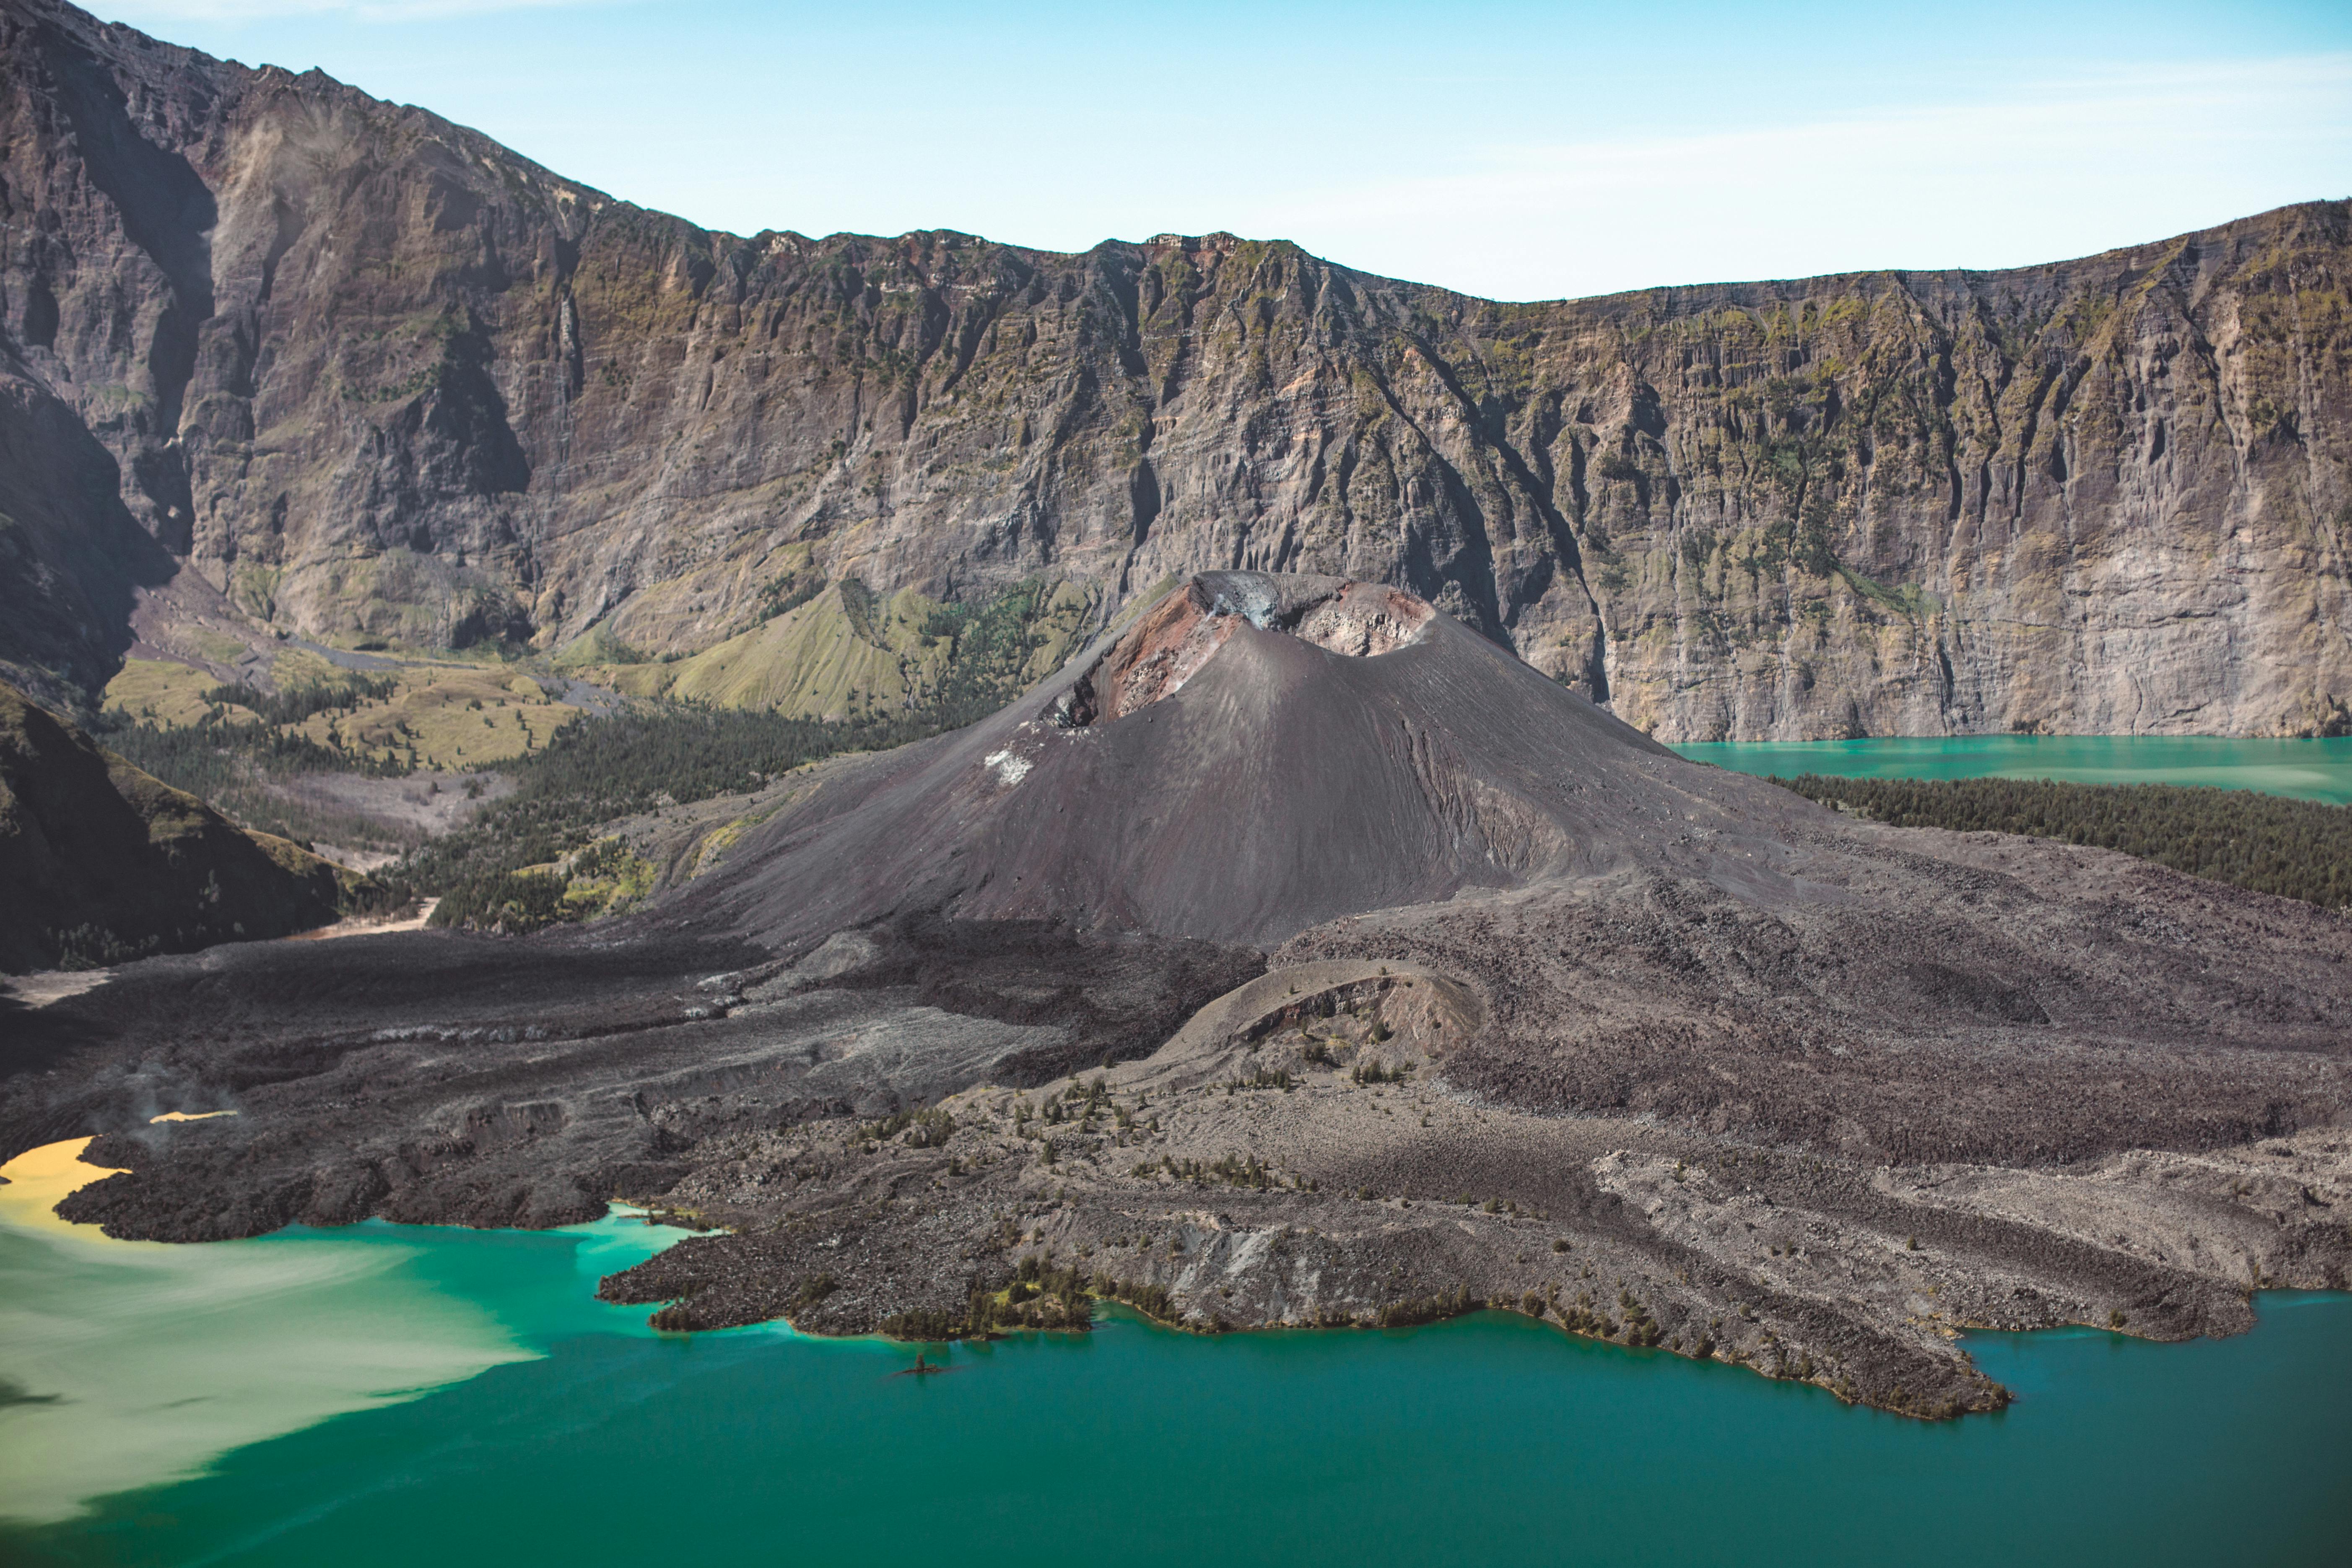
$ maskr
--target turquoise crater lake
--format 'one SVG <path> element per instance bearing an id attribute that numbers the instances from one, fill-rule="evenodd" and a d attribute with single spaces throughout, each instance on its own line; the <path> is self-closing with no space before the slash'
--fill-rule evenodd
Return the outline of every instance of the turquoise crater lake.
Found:
<path id="1" fill-rule="evenodd" d="M 1022 1563 L 1067 1553 L 1119 1564 L 1913 1563 L 2340 1564 L 2352 1532 L 2352 1466 L 2341 1393 L 2352 1384 L 2352 1297 L 2269 1295 L 2249 1336 L 2156 1346 L 2095 1331 L 1972 1338 L 1971 1350 L 2021 1396 L 2004 1414 L 1931 1426 L 1843 1405 L 1812 1387 L 1769 1383 L 1741 1369 L 1588 1342 L 1503 1313 L 1402 1332 L 1276 1332 L 1201 1340 L 1115 1316 L 1092 1335 L 1029 1335 L 945 1351 L 948 1376 L 903 1378 L 912 1350 L 872 1342 L 818 1342 L 767 1329 L 661 1340 L 581 1323 L 582 1278 L 562 1248 L 514 1249 L 506 1237 L 406 1235 L 425 1272 L 476 1293 L 542 1351 L 420 1398 L 357 1412 L 226 1453 L 204 1477 L 110 1497 L 82 1519 L 0 1536 L 0 1555 L 20 1564 L 473 1565 L 554 1563 Z"/>

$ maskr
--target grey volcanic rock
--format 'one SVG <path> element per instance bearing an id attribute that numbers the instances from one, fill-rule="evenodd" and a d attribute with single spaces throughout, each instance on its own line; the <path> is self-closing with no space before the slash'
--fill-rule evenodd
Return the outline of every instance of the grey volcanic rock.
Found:
<path id="1" fill-rule="evenodd" d="M 1462 889 L 1612 871 L 1655 847 L 1660 780 L 1675 779 L 1747 805 L 1766 823 L 1804 816 L 1784 792 L 1735 775 L 1696 769 L 1409 594 L 1339 579 L 1214 572 L 1195 579 L 1016 703 L 971 729 L 877 757 L 829 766 L 675 907 L 788 944 L 904 910 L 940 909 L 963 920 L 1055 919 L 1082 926 L 1266 944 L 1337 916 L 1447 899 Z"/>
<path id="2" fill-rule="evenodd" d="M 522 942 L 431 933 L 231 950 L 134 965 L 94 991 L 0 1016 L 0 1152 L 87 1130 L 118 1174 L 74 1194 L 62 1211 L 124 1235 L 193 1240 L 365 1216 L 546 1226 L 632 1197 L 727 1227 L 604 1282 L 610 1299 L 660 1304 L 668 1327 L 711 1327 L 782 1316 L 824 1331 L 950 1332 L 998 1313 L 1048 1326 L 1084 1321 L 1089 1288 L 1192 1328 L 1411 1321 L 1493 1301 L 1598 1337 L 1728 1359 L 1915 1415 L 1994 1409 L 2006 1399 L 1952 1342 L 1958 1327 L 2103 1323 L 2164 1339 L 2244 1329 L 2255 1287 L 2341 1288 L 2352 1275 L 2352 928 L 2338 915 L 2068 845 L 1861 825 L 1761 781 L 1684 761 L 1410 594 L 1349 579 L 1213 573 L 1181 584 L 1021 702 L 968 731 L 791 775 L 718 868 L 622 920 Z M 241 1117 L 146 1130 L 153 1110 L 227 1106 Z M 1059 1281 L 1050 1298 L 1003 1297 L 1023 1268 Z"/>
<path id="3" fill-rule="evenodd" d="M 758 622 L 775 585 L 818 576 L 971 600 L 1038 574 L 1084 584 L 1109 612 L 1165 578 L 1217 567 L 1335 574 L 1407 588 L 1662 739 L 2007 731 L 2299 733 L 2343 729 L 2352 691 L 2347 626 L 2347 206 L 2319 202 L 2086 259 L 1995 273 L 1878 273 L 1503 305 L 1353 272 L 1278 243 L 1169 236 L 1058 256 L 938 231 L 887 238 L 712 233 L 572 184 L 466 130 L 326 79 L 209 60 L 48 0 L 0 2 L 0 203 L 15 237 L 0 261 L 0 451 L 23 452 L 35 422 L 70 425 L 53 473 L 16 470 L 0 552 L 0 657 L 88 684 L 123 644 L 121 603 L 157 568 L 128 519 L 260 621 L 318 637 L 365 634 L 425 645 L 517 637 L 553 647 L 594 627 L 652 654 L 700 648 Z M 48 582 L 68 608 L 54 625 L 16 619 Z"/>

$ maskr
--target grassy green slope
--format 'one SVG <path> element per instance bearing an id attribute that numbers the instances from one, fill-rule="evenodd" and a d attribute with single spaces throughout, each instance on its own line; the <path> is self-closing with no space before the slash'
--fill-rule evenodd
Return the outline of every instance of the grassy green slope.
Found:
<path id="1" fill-rule="evenodd" d="M 1081 635 L 1094 597 L 1075 584 L 1029 584 L 979 608 L 946 605 L 909 590 L 885 597 L 873 595 L 858 580 L 846 578 L 789 610 L 699 652 L 676 661 L 625 664 L 583 663 L 583 675 L 634 695 L 669 698 L 721 707 L 767 710 L 790 717 L 848 723 L 926 709 L 940 701 L 959 669 L 972 663 L 972 636 L 1009 618 L 1018 621 L 1024 644 L 1018 668 L 1000 671 L 1018 689 L 1058 668 Z"/>
<path id="2" fill-rule="evenodd" d="M 436 922 L 518 931 L 624 908 L 643 879 L 630 847 L 605 836 L 616 818 L 736 795 L 755 795 L 793 770 L 832 754 L 894 746 L 979 721 L 1061 667 L 1083 638 L 1093 601 L 1072 586 L 1029 583 L 979 608 L 940 605 L 907 593 L 879 601 L 853 581 L 839 584 L 703 656 L 674 662 L 588 668 L 593 674 L 650 699 L 628 712 L 572 723 L 544 750 L 503 766 L 519 786 L 460 832 L 420 849 L 395 873 L 418 892 L 441 896 Z M 722 815 L 712 819 L 698 865 L 709 864 L 734 835 Z"/>

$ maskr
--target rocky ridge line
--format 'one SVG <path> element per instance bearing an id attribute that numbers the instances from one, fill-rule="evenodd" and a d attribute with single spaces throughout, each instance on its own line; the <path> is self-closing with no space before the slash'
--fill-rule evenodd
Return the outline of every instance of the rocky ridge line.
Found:
<path id="1" fill-rule="evenodd" d="M 2101 257 L 2000 272 L 1895 272 L 1652 290 L 1587 300 L 1500 304 L 1350 271 L 1283 243 L 1177 235 L 1057 256 L 940 230 L 879 237 L 724 235 L 613 200 L 420 110 L 385 104 L 325 77 L 213 61 L 50 0 L 4 0 L 0 19 L 0 208 L 21 238 L 0 261 L 0 601 L 48 607 L 0 626 L 0 658 L 53 696 L 103 681 L 135 596 L 184 568 L 263 626 L 428 647 L 509 638 L 557 648 L 590 634 L 648 656 L 687 653 L 750 628 L 809 581 L 975 602 L 1041 575 L 1117 606 L 1168 577 L 1213 566 L 1332 574 L 1411 588 L 1664 740 L 1989 731 L 2331 733 L 2352 722 L 2346 565 L 2350 207 L 2316 202 Z"/>

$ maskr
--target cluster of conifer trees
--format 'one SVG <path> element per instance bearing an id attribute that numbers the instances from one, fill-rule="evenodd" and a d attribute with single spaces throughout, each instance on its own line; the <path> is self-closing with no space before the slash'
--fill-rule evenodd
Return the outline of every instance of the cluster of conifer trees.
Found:
<path id="1" fill-rule="evenodd" d="M 389 675 L 375 677 L 346 672 L 332 680 L 317 682 L 267 694 L 245 682 L 213 687 L 205 693 L 205 701 L 216 707 L 233 704 L 251 710 L 270 727 L 298 725 L 321 712 L 352 710 L 363 701 L 390 700 L 399 690 L 397 679 Z"/>
<path id="2" fill-rule="evenodd" d="M 342 772 L 394 777 L 407 771 L 408 763 L 320 742 L 292 729 L 319 712 L 345 710 L 391 691 L 391 680 L 352 677 L 266 696 L 247 685 L 213 687 L 206 694 L 207 712 L 193 726 L 166 726 L 118 714 L 100 715 L 89 727 L 94 738 L 150 775 L 209 802 L 244 826 L 300 841 L 332 836 L 340 842 L 378 843 L 383 831 L 362 819 L 306 805 L 270 788 L 270 782 L 310 773 Z M 257 712 L 263 722 L 230 721 L 229 703 Z"/>
<path id="3" fill-rule="evenodd" d="M 843 752 L 877 749 L 924 737 L 942 727 L 915 713 L 859 724 L 792 718 L 763 710 L 715 709 L 688 703 L 646 703 L 610 716 L 574 721 L 537 752 L 500 765 L 518 785 L 458 832 L 423 847 L 399 870 L 419 893 L 441 897 L 436 923 L 500 924 L 510 932 L 531 930 L 562 917 L 562 879 L 523 868 L 547 864 L 591 842 L 600 826 L 620 816 L 758 788 L 793 768 Z"/>
<path id="4" fill-rule="evenodd" d="M 1995 778 L 1936 781 L 1807 776 L 1772 781 L 1797 793 L 1894 826 L 1999 832 L 2120 850 L 2197 876 L 2338 910 L 2352 906 L 2352 807 L 2295 800 L 2253 792 L 2157 784 L 2107 785 Z"/>
<path id="5" fill-rule="evenodd" d="M 885 1335 L 908 1341 L 939 1341 L 988 1337 L 1000 1328 L 1086 1330 L 1091 1327 L 1093 1296 L 1112 1294 L 1112 1282 L 1101 1276 L 1090 1277 L 1075 1264 L 1055 1265 L 1049 1248 L 1044 1255 L 1029 1254 L 1021 1259 L 1013 1280 L 1000 1292 L 976 1280 L 971 1287 L 963 1313 L 944 1308 L 912 1309 L 886 1317 L 878 1326 Z"/>

